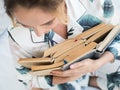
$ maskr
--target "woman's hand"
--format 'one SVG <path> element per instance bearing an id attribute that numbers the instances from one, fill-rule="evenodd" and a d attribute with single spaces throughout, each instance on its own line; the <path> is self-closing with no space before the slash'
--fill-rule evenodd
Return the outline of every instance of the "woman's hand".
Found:
<path id="1" fill-rule="evenodd" d="M 64 77 L 77 76 L 79 74 L 81 76 L 90 72 L 92 72 L 99 68 L 99 64 L 98 66 L 96 62 L 98 61 L 90 59 L 86 59 L 84 60 L 76 63 L 72 65 L 71 65 L 69 70 L 63 71 L 58 70 L 52 71 L 52 75 L 57 76 Z"/>
<path id="2" fill-rule="evenodd" d="M 53 84 L 57 84 L 64 83 L 66 82 L 75 80 L 88 73 L 94 72 L 95 71 L 99 68 L 103 66 L 105 64 L 112 61 L 114 58 L 113 54 L 109 53 L 111 52 L 105 52 L 107 53 L 103 53 L 105 54 L 101 56 L 102 57 L 96 60 L 88 59 L 86 59 L 77 63 L 71 65 L 69 70 L 63 71 L 58 70 L 54 71 L 53 71 L 50 73 L 54 76 L 53 79 Z"/>
<path id="3" fill-rule="evenodd" d="M 91 59 L 88 59 L 84 60 L 80 62 L 74 64 L 70 66 L 70 69 L 65 71 L 55 70 L 57 71 L 52 71 L 52 75 L 54 76 L 53 79 L 53 84 L 57 84 L 64 83 L 66 82 L 75 80 L 86 74 L 90 72 L 92 72 L 99 68 L 100 66 L 96 64 L 96 61 Z"/>

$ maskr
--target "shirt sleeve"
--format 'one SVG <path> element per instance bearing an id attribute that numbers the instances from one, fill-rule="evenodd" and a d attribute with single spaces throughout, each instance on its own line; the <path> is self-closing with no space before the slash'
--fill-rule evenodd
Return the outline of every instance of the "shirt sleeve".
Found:
<path id="1" fill-rule="evenodd" d="M 107 51 L 109 51 L 113 54 L 115 59 L 120 59 L 120 34 L 118 34 L 116 38 L 115 38 L 111 44 L 107 49 Z"/>

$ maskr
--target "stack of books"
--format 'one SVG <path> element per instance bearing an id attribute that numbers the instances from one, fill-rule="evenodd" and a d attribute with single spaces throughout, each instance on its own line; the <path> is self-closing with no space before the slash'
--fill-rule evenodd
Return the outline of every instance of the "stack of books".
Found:
<path id="1" fill-rule="evenodd" d="M 44 56 L 41 58 L 20 58 L 20 61 L 19 59 L 18 63 L 27 68 L 29 68 L 32 70 L 29 73 L 33 75 L 50 75 L 50 73 L 52 70 L 56 70 L 60 69 L 61 70 L 65 70 L 69 69 L 71 64 L 75 63 L 88 58 L 96 59 L 100 57 L 118 34 L 120 33 L 120 25 L 113 26 L 115 25 L 100 23 L 102 24 L 97 25 L 90 29 L 89 29 L 75 37 L 76 38 L 67 39 L 64 41 L 48 49 L 44 52 Z"/>

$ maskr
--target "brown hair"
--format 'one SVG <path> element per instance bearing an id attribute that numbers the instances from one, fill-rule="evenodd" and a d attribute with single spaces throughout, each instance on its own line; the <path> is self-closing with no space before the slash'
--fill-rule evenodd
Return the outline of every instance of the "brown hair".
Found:
<path id="1" fill-rule="evenodd" d="M 37 8 L 39 8 L 43 10 L 44 11 L 56 13 L 57 17 L 58 16 L 62 22 L 66 22 L 66 16 L 63 12 L 63 4 L 61 3 L 64 3 L 64 0 L 4 0 L 4 5 L 6 9 L 6 13 L 12 18 L 13 17 L 12 14 L 17 7 L 20 6 L 21 6 L 28 9 Z"/>

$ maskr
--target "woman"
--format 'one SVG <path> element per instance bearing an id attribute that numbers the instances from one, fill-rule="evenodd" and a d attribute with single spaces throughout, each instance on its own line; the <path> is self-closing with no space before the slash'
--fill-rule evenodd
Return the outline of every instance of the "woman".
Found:
<path id="1" fill-rule="evenodd" d="M 106 22 L 109 20 L 110 24 L 112 22 L 113 16 L 114 7 L 113 7 L 112 2 L 109 2 L 106 0 L 108 5 L 104 5 L 105 7 L 104 12 L 108 7 L 111 9 L 109 13 L 112 15 L 107 15 L 106 11 L 103 14 L 103 9 L 100 0 L 74 0 L 76 1 L 70 0 L 18 0 L 4 0 L 5 2 L 6 11 L 10 17 L 23 26 L 30 29 L 26 29 L 22 27 L 16 29 L 21 29 L 19 30 L 13 30 L 15 29 L 10 30 L 10 34 L 12 38 L 15 42 L 11 40 L 12 44 L 12 47 L 14 43 L 14 50 L 15 54 L 17 54 L 17 58 L 24 57 L 38 57 L 42 56 L 42 52 L 47 48 L 52 46 L 68 38 L 70 38 L 74 37 L 85 30 L 86 30 L 96 25 L 101 23 L 102 21 Z M 24 81 L 24 84 L 26 84 L 25 81 L 30 82 L 32 78 L 32 88 L 33 90 L 37 88 L 55 90 L 81 90 L 88 85 L 89 79 L 89 73 L 96 71 L 96 70 L 104 65 L 109 62 L 113 62 L 115 58 L 116 58 L 118 54 L 116 54 L 117 50 L 116 48 L 114 52 L 113 49 L 116 46 L 111 46 L 100 58 L 96 60 L 88 59 L 82 61 L 74 64 L 70 66 L 70 70 L 64 71 L 52 71 L 51 74 L 53 76 L 37 77 L 32 77 L 25 73 L 25 75 L 28 75 L 29 79 L 25 80 L 19 79 L 20 81 Z M 90 79 L 91 81 L 92 82 L 96 82 L 91 84 L 90 85 L 97 87 L 96 78 Z M 16 69 L 21 72 L 24 69 L 25 72 L 25 68 L 22 67 L 22 69 L 18 68 Z M 112 5 L 112 7 L 109 7 L 109 5 Z M 35 31 L 36 35 L 34 33 Z"/>

